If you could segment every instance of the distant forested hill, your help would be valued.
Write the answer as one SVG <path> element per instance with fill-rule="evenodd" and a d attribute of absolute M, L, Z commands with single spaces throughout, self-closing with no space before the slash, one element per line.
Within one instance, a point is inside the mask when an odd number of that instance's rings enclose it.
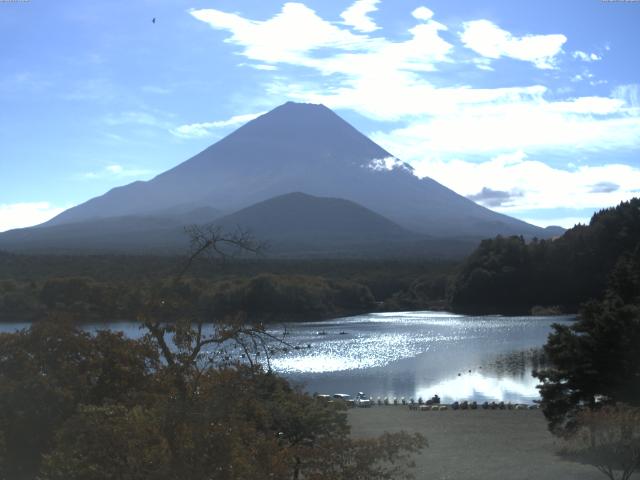
<path fill-rule="evenodd" d="M 236 258 L 228 261 L 202 259 L 193 263 L 187 281 L 193 294 L 210 315 L 223 315 L 232 311 L 244 311 L 249 315 L 284 320 L 314 319 L 382 309 L 422 309 L 444 304 L 445 288 L 457 265 L 452 262 L 429 261 L 422 259 L 344 259 L 338 260 L 316 259 L 296 259 Z M 184 266 L 186 257 L 106 255 L 27 255 L 0 252 L 0 322 L 39 320 L 61 312 L 80 321 L 109 321 L 119 319 L 134 320 L 146 294 L 166 288 Z"/>
<path fill-rule="evenodd" d="M 581 303 L 589 299 L 602 297 L 609 277 L 615 267 L 621 267 L 640 252 L 640 199 L 635 198 L 616 207 L 603 210 L 595 214 L 588 225 L 579 225 L 569 230 L 562 237 L 552 240 L 535 240 L 527 242 L 521 237 L 498 237 L 483 241 L 473 254 L 463 264 L 450 292 L 450 304 L 455 311 L 481 313 L 525 313 L 537 306 L 548 307 L 557 306 L 564 311 L 574 312 Z"/>

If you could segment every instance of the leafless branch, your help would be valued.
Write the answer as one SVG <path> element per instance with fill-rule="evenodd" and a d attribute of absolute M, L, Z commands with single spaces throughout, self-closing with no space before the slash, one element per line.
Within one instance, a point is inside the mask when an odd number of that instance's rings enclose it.
<path fill-rule="evenodd" d="M 266 248 L 266 244 L 258 242 L 248 230 L 237 227 L 235 231 L 228 233 L 224 232 L 221 227 L 213 225 L 204 226 L 198 225 L 193 225 L 185 228 L 185 232 L 190 236 L 190 253 L 185 264 L 176 277 L 176 281 L 181 279 L 184 275 L 191 267 L 195 259 L 203 255 L 214 256 L 218 258 L 224 259 L 240 252 L 259 254 L 263 253 Z"/>

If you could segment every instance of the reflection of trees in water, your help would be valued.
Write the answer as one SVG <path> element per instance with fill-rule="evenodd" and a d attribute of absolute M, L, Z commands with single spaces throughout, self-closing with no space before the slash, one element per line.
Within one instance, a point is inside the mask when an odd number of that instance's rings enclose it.
<path fill-rule="evenodd" d="M 507 376 L 511 376 L 523 378 L 526 376 L 531 376 L 532 372 L 547 366 L 548 362 L 542 348 L 532 348 L 522 351 L 515 351 L 498 354 L 489 361 L 484 363 L 484 368 L 495 373 L 500 377 Z"/>

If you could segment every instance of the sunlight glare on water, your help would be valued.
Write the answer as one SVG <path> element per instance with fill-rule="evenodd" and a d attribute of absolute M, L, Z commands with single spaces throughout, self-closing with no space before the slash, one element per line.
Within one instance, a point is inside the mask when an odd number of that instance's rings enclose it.
<path fill-rule="evenodd" d="M 554 323 L 568 323 L 574 320 L 572 316 L 538 317 L 468 316 L 439 312 L 391 312 L 369 314 L 324 321 L 273 325 L 268 332 L 277 337 L 284 337 L 287 343 L 298 348 L 289 348 L 284 352 L 274 348 L 270 367 L 309 392 L 334 393 L 363 391 L 372 396 L 425 399 L 437 393 L 444 401 L 461 400 L 530 402 L 538 398 L 537 381 L 531 373 L 545 362 L 540 352 Z M 128 337 L 139 338 L 144 332 L 136 321 L 85 325 L 86 330 L 93 332 L 99 329 L 122 330 Z M 0 331 L 14 331 L 28 327 L 29 323 L 1 324 Z"/>
<path fill-rule="evenodd" d="M 272 333 L 287 333 L 287 341 L 293 344 L 303 344 L 310 347 L 275 355 L 272 359 L 272 368 L 311 392 L 364 391 L 373 396 L 428 398 L 437 393 L 445 400 L 464 399 L 531 402 L 539 396 L 536 386 L 538 382 L 531 374 L 541 360 L 540 350 L 551 330 L 551 323 L 572 321 L 573 317 L 522 317 L 482 316 L 473 317 L 442 312 L 391 312 L 356 316 L 328 321 L 286 325 Z"/>
<path fill-rule="evenodd" d="M 411 336 L 404 334 L 383 334 L 381 335 L 361 336 L 336 340 L 316 342 L 311 349 L 295 351 L 291 354 L 276 357 L 272 359 L 272 368 L 282 373 L 303 372 L 315 373 L 330 372 L 377 367 L 382 367 L 396 360 L 413 357 L 428 350 L 433 342 L 454 341 L 454 337 L 419 335 L 421 336 Z"/>

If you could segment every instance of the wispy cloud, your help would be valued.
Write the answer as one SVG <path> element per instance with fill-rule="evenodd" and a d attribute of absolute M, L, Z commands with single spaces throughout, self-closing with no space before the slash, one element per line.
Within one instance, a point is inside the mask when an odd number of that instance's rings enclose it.
<path fill-rule="evenodd" d="M 266 112 L 258 112 L 249 114 L 237 115 L 225 120 L 188 124 L 183 125 L 170 129 L 170 132 L 177 137 L 188 139 L 193 138 L 200 138 L 212 135 L 215 131 L 217 129 L 228 127 L 238 126 L 250 121 L 265 113 Z"/>
<path fill-rule="evenodd" d="M 112 101 L 118 97 L 118 87 L 108 78 L 97 77 L 81 79 L 69 84 L 66 91 L 60 95 L 63 100 L 77 101 L 100 102 L 107 103 Z"/>
<path fill-rule="evenodd" d="M 621 101 L 631 110 L 630 114 L 640 115 L 640 84 L 629 84 L 625 85 L 620 85 L 614 88 L 612 92 L 612 97 Z"/>
<path fill-rule="evenodd" d="M 108 115 L 104 119 L 105 123 L 110 126 L 115 126 L 133 124 L 165 129 L 170 128 L 171 124 L 167 121 L 160 118 L 156 115 L 145 111 L 127 111 Z"/>
<path fill-rule="evenodd" d="M 320 18 L 313 10 L 300 3 L 285 3 L 280 13 L 265 21 L 248 20 L 239 15 L 214 9 L 194 9 L 189 12 L 193 17 L 208 24 L 214 28 L 228 30 L 233 35 L 225 41 L 244 47 L 243 55 L 250 59 L 270 63 L 284 62 L 305 63 L 309 52 L 322 48 L 334 48 L 342 50 L 365 48 L 370 41 L 368 37 L 354 34 Z"/>
<path fill-rule="evenodd" d="M 575 58 L 585 62 L 592 62 L 601 60 L 602 58 L 601 56 L 595 53 L 591 53 L 589 54 L 585 52 L 578 50 L 577 50 L 573 52 L 572 56 Z"/>
<path fill-rule="evenodd" d="M 525 217 L 527 211 L 550 209 L 564 206 L 576 209 L 601 208 L 609 207 L 632 197 L 640 182 L 640 168 L 623 164 L 611 164 L 572 166 L 565 168 L 553 167 L 539 160 L 528 158 L 524 152 L 516 151 L 511 153 L 497 156 L 487 161 L 475 162 L 460 159 L 445 162 L 439 159 L 425 160 L 414 164 L 416 173 L 421 177 L 428 176 L 462 194 L 504 213 L 517 212 Z M 485 186 L 479 194 L 478 185 Z M 501 197 L 509 201 L 500 202 Z M 493 205 L 486 202 L 489 198 Z"/>
<path fill-rule="evenodd" d="M 127 167 L 117 164 L 111 164 L 97 171 L 87 172 L 77 175 L 77 178 L 82 179 L 99 179 L 112 178 L 123 179 L 135 177 L 141 178 L 142 177 L 146 177 L 152 174 L 153 170 Z"/>
<path fill-rule="evenodd" d="M 388 150 L 406 161 L 418 161 L 426 155 L 450 158 L 466 155 L 491 155 L 521 149 L 530 153 L 544 151 L 564 152 L 568 155 L 576 150 L 598 152 L 623 148 L 630 149 L 640 148 L 640 117 L 636 108 L 621 98 L 603 97 L 581 97 L 558 101 L 546 100 L 547 90 L 543 85 L 525 88 L 482 90 L 474 89 L 440 89 L 432 94 L 414 98 L 425 99 L 432 95 L 434 102 L 427 108 L 434 114 L 410 120 L 406 126 L 389 131 L 374 132 L 371 137 Z"/>
<path fill-rule="evenodd" d="M 243 63 L 239 63 L 238 66 L 243 67 L 247 67 L 252 68 L 256 70 L 270 71 L 274 71 L 278 70 L 278 67 L 274 65 L 265 64 Z"/>
<path fill-rule="evenodd" d="M 320 17 L 310 7 L 297 3 L 285 3 L 281 12 L 268 20 L 260 21 L 243 18 L 239 15 L 212 9 L 190 10 L 192 16 L 216 29 L 229 31 L 231 36 L 225 41 L 243 48 L 242 55 L 252 60 L 274 64 L 281 63 L 312 68 L 325 75 L 339 75 L 361 80 L 365 78 L 370 81 L 375 77 L 384 77 L 394 72 L 398 75 L 413 71 L 433 71 L 437 62 L 450 61 L 448 54 L 453 46 L 439 36 L 439 32 L 447 28 L 430 18 L 428 8 L 418 8 L 412 12 L 418 24 L 409 29 L 410 39 L 396 42 L 380 37 L 373 37 L 360 33 L 354 33 Z M 333 54 L 316 55 L 320 50 L 333 49 Z"/>
<path fill-rule="evenodd" d="M 0 232 L 6 231 L 12 229 L 26 227 L 39 224 L 49 220 L 66 209 L 53 205 L 47 202 L 28 202 L 26 203 L 0 204 Z"/>
<path fill-rule="evenodd" d="M 41 93 L 53 86 L 54 82 L 49 78 L 33 72 L 23 71 L 0 76 L 0 94 L 5 95 L 28 94 Z"/>
<path fill-rule="evenodd" d="M 352 27 L 356 30 L 362 32 L 372 32 L 380 28 L 371 18 L 368 14 L 377 11 L 377 5 L 380 0 L 358 0 L 354 3 L 340 15 L 344 22 L 344 24 Z"/>
<path fill-rule="evenodd" d="M 466 47 L 487 58 L 496 59 L 507 57 L 532 63 L 539 69 L 551 69 L 555 67 L 556 57 L 562 51 L 562 47 L 567 40 L 566 36 L 562 34 L 536 35 L 525 35 L 521 37 L 516 36 L 487 20 L 475 20 L 464 23 L 461 35 L 461 40 Z"/>

